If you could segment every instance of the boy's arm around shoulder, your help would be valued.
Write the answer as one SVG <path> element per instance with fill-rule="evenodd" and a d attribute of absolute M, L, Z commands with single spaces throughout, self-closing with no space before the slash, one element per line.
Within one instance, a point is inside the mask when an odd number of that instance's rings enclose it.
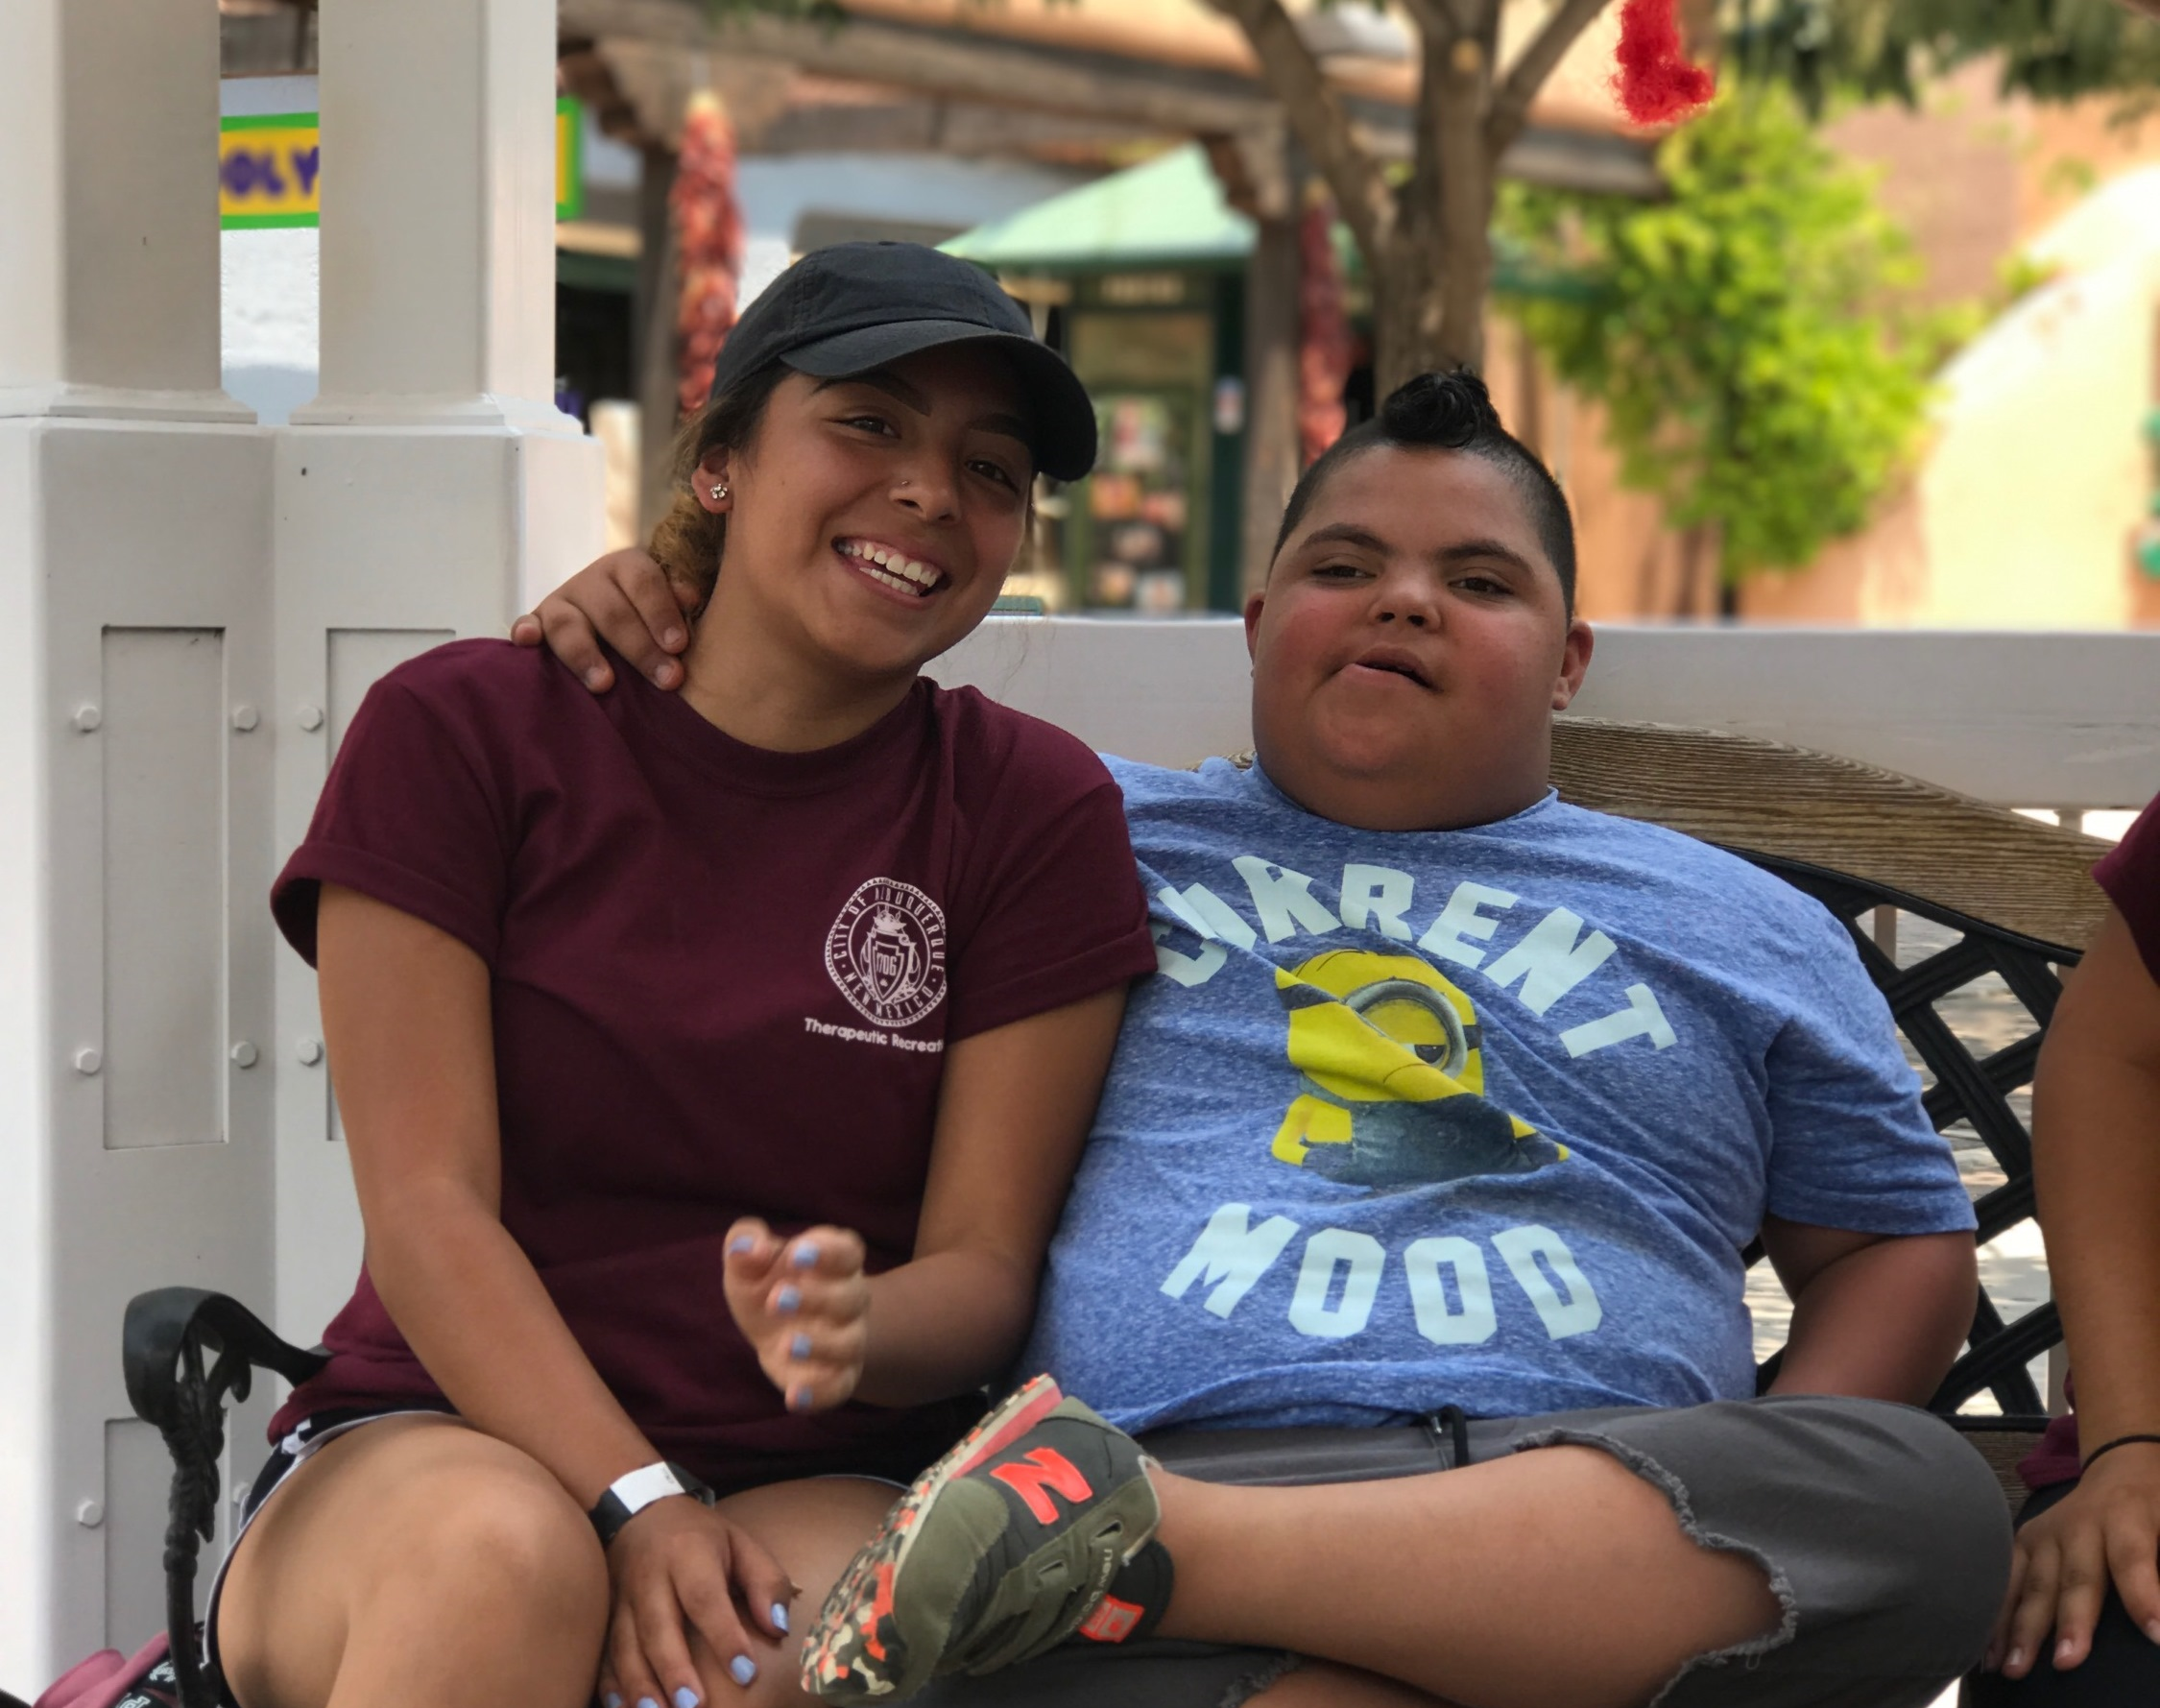
<path fill-rule="evenodd" d="M 645 551 L 633 546 L 603 555 L 543 598 L 534 612 L 516 618 L 510 637 L 520 648 L 544 644 L 596 694 L 613 686 L 613 669 L 598 643 L 603 638 L 628 662 L 662 689 L 675 689 L 683 681 L 683 666 L 676 656 L 687 648 L 690 621 L 704 603 L 698 589 L 671 580 L 661 565 Z"/>

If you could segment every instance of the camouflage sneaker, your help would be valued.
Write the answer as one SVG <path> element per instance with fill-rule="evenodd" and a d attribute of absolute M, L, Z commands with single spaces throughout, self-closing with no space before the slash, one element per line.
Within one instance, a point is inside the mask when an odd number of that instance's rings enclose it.
<path fill-rule="evenodd" d="M 896 1504 L 882 1529 L 841 1576 L 804 1645 L 801 1674 L 804 1690 L 829 1702 L 900 1701 L 940 1674 L 988 1672 L 1038 1655 L 1070 1637 L 1096 1612 L 1118 1571 L 1149 1543 L 1160 1516 L 1140 1447 L 1044 1377 L 1030 1382 L 996 1408 Z"/>

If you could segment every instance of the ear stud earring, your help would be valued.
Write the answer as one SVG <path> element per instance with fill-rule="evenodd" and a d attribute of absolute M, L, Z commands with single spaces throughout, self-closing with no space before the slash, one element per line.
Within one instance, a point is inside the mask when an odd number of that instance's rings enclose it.
<path fill-rule="evenodd" d="M 714 484 L 710 491 L 711 498 L 715 501 L 724 500 L 728 495 L 731 488 L 725 483 Z"/>

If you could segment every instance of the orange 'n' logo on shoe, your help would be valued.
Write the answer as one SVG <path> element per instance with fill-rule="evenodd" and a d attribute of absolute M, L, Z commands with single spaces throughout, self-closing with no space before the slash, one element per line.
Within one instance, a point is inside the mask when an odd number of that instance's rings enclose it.
<path fill-rule="evenodd" d="M 1075 1504 L 1090 1498 L 1093 1490 L 1076 1467 L 1056 1450 L 1047 1447 L 1034 1449 L 1025 1455 L 1026 1462 L 1008 1463 L 992 1471 L 991 1476 L 1018 1493 L 1039 1524 L 1054 1524 L 1058 1512 L 1046 1490 L 1054 1490 Z"/>
<path fill-rule="evenodd" d="M 878 1635 L 880 1623 L 893 1612 L 894 1571 L 890 1562 L 881 1562 L 876 1567 L 874 1599 L 868 1619 L 864 1623 L 864 1649 L 877 1660 L 887 1660 L 887 1651 Z"/>
<path fill-rule="evenodd" d="M 1136 1604 L 1107 1595 L 1086 1621 L 1076 1627 L 1077 1634 L 1092 1641 L 1113 1644 L 1122 1643 L 1139 1624 L 1143 1615 L 1143 1609 Z"/>

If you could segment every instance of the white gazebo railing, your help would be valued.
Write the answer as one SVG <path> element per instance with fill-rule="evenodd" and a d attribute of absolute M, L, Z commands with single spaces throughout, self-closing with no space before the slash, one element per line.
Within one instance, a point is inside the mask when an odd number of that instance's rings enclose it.
<path fill-rule="evenodd" d="M 331 1126 L 309 976 L 266 927 L 265 885 L 306 820 L 342 724 L 382 667 L 451 634 L 499 634 L 530 585 L 551 585 L 600 542 L 599 452 L 552 404 L 553 0 L 373 0 L 325 12 L 320 105 L 338 160 L 323 190 L 323 395 L 287 428 L 268 433 L 219 389 L 218 12 L 205 0 L 12 0 L 0 19 L 0 1685 L 24 1695 L 106 1642 L 132 1648 L 162 1624 L 159 1568 L 166 1466 L 156 1433 L 129 1414 L 116 1356 L 121 1307 L 136 1289 L 178 1281 L 236 1291 L 306 1341 L 351 1280 L 349 1188 Z M 267 1395 L 234 1418 L 235 1462 L 255 1459 Z"/>
<path fill-rule="evenodd" d="M 1572 710 L 1580 715 L 1701 727 L 1772 738 L 1902 771 L 1998 806 L 2078 810 L 2141 806 L 2160 790 L 2160 634 L 1818 630 L 1671 625 L 1599 625 L 1590 678 Z M 1177 766 L 1250 747 L 1249 670 L 1241 626 L 1234 619 L 996 618 L 932 667 L 948 684 L 972 683 L 995 697 L 1069 728 L 1099 749 Z"/>

